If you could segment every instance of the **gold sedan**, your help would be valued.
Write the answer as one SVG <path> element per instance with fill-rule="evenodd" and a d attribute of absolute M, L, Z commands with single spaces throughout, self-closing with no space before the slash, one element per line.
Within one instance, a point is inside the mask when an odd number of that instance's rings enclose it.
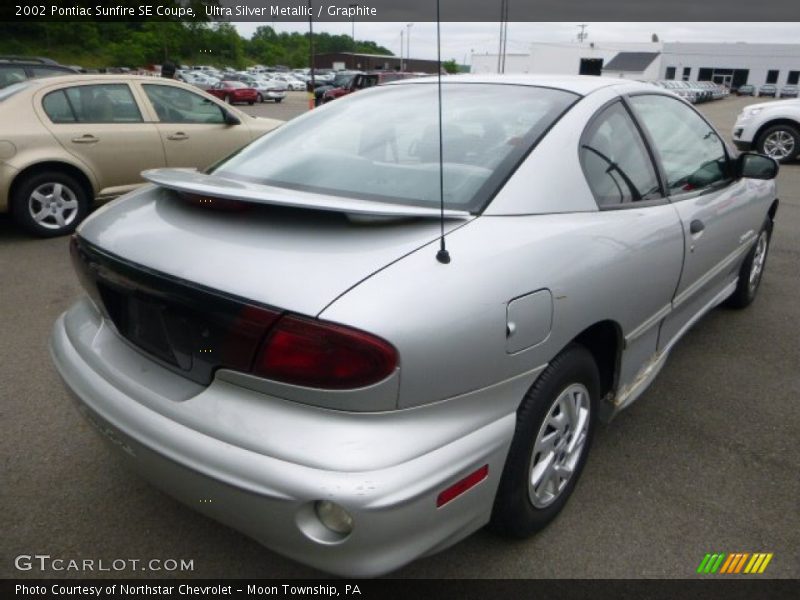
<path fill-rule="evenodd" d="M 140 173 L 144 170 L 161 167 L 183 167 L 204 168 L 227 156 L 281 124 L 279 120 L 252 117 L 196 88 L 173 80 L 149 77 L 69 75 L 21 82 L 0 90 L 0 212 L 9 212 L 18 224 L 33 234 L 48 237 L 71 233 L 86 215 L 93 203 L 116 197 L 142 184 Z"/>

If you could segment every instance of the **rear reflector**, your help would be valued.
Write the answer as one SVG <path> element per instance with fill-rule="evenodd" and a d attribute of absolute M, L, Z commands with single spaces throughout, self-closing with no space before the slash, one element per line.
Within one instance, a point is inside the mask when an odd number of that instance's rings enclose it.
<path fill-rule="evenodd" d="M 443 491 L 438 495 L 436 504 L 437 508 L 443 506 L 464 493 L 488 477 L 488 463 Z"/>
<path fill-rule="evenodd" d="M 393 346 L 381 339 L 365 332 L 334 324 L 287 314 L 281 318 L 268 335 L 254 364 L 253 373 L 258 376 L 305 387 L 329 389 L 356 389 L 374 384 L 388 377 L 397 368 L 397 353 Z"/>

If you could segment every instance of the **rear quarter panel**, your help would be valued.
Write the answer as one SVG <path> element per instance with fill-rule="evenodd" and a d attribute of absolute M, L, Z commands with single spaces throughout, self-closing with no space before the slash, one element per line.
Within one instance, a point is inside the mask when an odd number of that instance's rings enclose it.
<path fill-rule="evenodd" d="M 400 390 L 398 403 L 401 408 L 430 403 L 484 387 L 532 370 L 547 363 L 583 330 L 602 320 L 617 322 L 623 336 L 635 330 L 671 301 L 683 260 L 683 237 L 681 227 L 671 205 L 643 209 L 589 213 L 480 218 L 446 236 L 452 262 L 445 266 L 436 261 L 437 244 L 430 244 L 369 278 L 321 312 L 322 318 L 355 326 L 384 337 L 397 347 L 400 357 Z M 542 343 L 513 354 L 506 353 L 506 313 L 508 301 L 540 289 L 549 289 L 553 298 L 552 331 Z M 630 379 L 656 350 L 657 327 L 652 327 L 625 351 L 620 380 Z"/>

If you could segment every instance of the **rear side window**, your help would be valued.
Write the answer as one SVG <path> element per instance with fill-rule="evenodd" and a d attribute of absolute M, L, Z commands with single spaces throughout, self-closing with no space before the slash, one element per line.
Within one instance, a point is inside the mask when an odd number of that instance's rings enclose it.
<path fill-rule="evenodd" d="M 103 84 L 100 85 L 79 86 L 68 88 L 66 94 L 77 121 L 91 123 L 124 123 L 141 122 L 142 118 L 137 105 L 127 84 Z"/>
<path fill-rule="evenodd" d="M 599 206 L 608 207 L 646 200 L 661 198 L 660 187 L 653 164 L 639 132 L 627 111 L 620 102 L 616 102 L 601 111 L 590 124 L 582 137 L 580 151 L 580 159 L 587 182 Z"/>
<path fill-rule="evenodd" d="M 44 111 L 53 123 L 75 123 L 75 117 L 63 90 L 59 90 L 46 95 L 42 103 Z"/>

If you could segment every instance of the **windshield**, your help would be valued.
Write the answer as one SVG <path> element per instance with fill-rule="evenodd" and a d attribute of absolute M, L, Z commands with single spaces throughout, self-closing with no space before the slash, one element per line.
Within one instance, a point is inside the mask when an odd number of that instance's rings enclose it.
<path fill-rule="evenodd" d="M 372 88 L 329 104 L 294 120 L 262 138 L 213 168 L 213 172 L 219 176 L 297 190 L 398 204 L 432 207 L 439 206 L 439 140 L 437 86 L 429 83 Z M 574 94 L 561 90 L 516 85 L 445 83 L 442 90 L 444 199 L 446 208 L 474 212 L 482 210 L 516 166 L 549 127 L 578 97 Z"/>

